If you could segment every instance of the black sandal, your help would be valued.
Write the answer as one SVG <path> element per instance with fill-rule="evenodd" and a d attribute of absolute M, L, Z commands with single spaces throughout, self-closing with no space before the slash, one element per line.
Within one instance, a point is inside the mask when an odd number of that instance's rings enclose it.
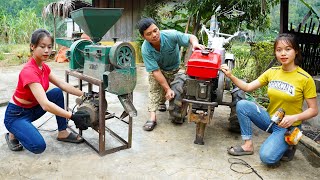
<path fill-rule="evenodd" d="M 161 112 L 165 112 L 167 109 L 165 104 L 161 104 L 158 106 L 158 110 Z"/>
<path fill-rule="evenodd" d="M 155 127 L 157 124 L 157 122 L 155 121 L 150 121 L 152 120 L 148 121 L 144 124 L 143 129 L 146 131 L 152 131 Z"/>
<path fill-rule="evenodd" d="M 68 136 L 64 138 L 57 138 L 58 141 L 60 141 L 74 143 L 80 143 L 84 142 L 84 138 L 83 138 L 78 134 L 76 134 L 72 132 L 70 132 Z M 77 138 L 80 137 L 79 139 Z"/>
<path fill-rule="evenodd" d="M 255 152 L 251 151 L 245 151 L 240 145 L 238 146 L 232 146 L 228 149 L 227 150 L 228 154 L 235 156 L 251 155 Z"/>
<path fill-rule="evenodd" d="M 8 146 L 10 150 L 15 151 L 19 151 L 23 150 L 23 147 L 17 139 L 14 139 L 10 140 L 9 137 L 9 133 L 6 133 L 5 138 Z"/>

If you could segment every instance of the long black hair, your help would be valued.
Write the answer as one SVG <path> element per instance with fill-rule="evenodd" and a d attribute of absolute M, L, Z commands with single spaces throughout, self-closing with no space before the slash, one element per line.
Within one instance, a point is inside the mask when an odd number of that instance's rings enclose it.
<path fill-rule="evenodd" d="M 296 56 L 294 60 L 294 64 L 298 66 L 300 65 L 302 61 L 302 57 L 301 50 L 298 43 L 296 36 L 292 34 L 286 33 L 281 33 L 283 34 L 279 34 L 274 43 L 274 54 L 277 46 L 280 41 L 284 41 L 285 42 L 289 45 L 297 52 Z"/>

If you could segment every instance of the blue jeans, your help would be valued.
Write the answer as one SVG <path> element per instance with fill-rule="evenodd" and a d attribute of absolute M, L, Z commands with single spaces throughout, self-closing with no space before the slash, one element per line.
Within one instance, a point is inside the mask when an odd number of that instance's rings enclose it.
<path fill-rule="evenodd" d="M 238 118 L 240 124 L 241 134 L 243 140 L 252 140 L 252 122 L 261 129 L 265 131 L 268 127 L 272 121 L 271 122 L 270 116 L 264 108 L 260 107 L 253 102 L 245 100 L 242 100 L 237 103 L 236 109 Z M 268 131 L 271 135 L 265 140 L 260 149 L 260 158 L 262 162 L 268 165 L 273 165 L 277 163 L 282 157 L 285 152 L 288 148 L 289 145 L 285 142 L 284 136 L 287 129 L 278 126 L 274 123 Z"/>
<path fill-rule="evenodd" d="M 26 149 L 36 154 L 42 153 L 46 148 L 46 144 L 42 136 L 39 132 L 37 128 L 31 123 L 38 119 L 46 113 L 41 107 L 40 105 L 30 108 L 23 108 L 12 103 L 9 103 L 6 110 L 5 115 L 4 123 L 8 131 L 14 135 Z M 46 93 L 48 100 L 54 103 L 60 107 L 64 109 L 64 99 L 62 90 L 58 88 L 54 88 Z M 59 131 L 67 129 L 67 119 L 59 116 L 56 116 L 58 127 Z"/>

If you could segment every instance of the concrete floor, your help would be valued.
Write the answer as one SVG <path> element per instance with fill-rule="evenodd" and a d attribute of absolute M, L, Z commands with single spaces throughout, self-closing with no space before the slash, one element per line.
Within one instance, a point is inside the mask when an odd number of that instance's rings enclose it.
<path fill-rule="evenodd" d="M 206 145 L 197 145 L 193 144 L 195 136 L 195 124 L 185 122 L 182 126 L 174 125 L 169 121 L 167 112 L 158 112 L 158 126 L 151 132 L 142 131 L 142 126 L 148 118 L 147 107 L 147 96 L 148 88 L 147 74 L 143 66 L 138 66 L 138 80 L 134 95 L 134 103 L 139 115 L 133 119 L 133 133 L 132 148 L 120 151 L 100 157 L 94 150 L 84 143 L 80 144 L 73 144 L 56 141 L 57 129 L 54 116 L 48 113 L 36 122 L 35 126 L 39 128 L 47 143 L 47 148 L 45 152 L 39 155 L 32 154 L 26 150 L 19 152 L 13 152 L 8 149 L 4 136 L 7 131 L 3 124 L 5 106 L 0 107 L 0 179 L 119 179 L 260 179 L 255 173 L 243 174 L 232 171 L 228 160 L 233 157 L 227 154 L 228 147 L 242 143 L 240 135 L 227 131 L 229 108 L 225 106 L 220 106 L 215 110 L 213 120 L 206 130 L 204 140 Z M 263 179 L 318 179 L 320 175 L 319 169 L 320 165 L 319 157 L 315 155 L 304 146 L 300 144 L 292 162 L 281 162 L 280 166 L 276 168 L 267 167 L 260 162 L 258 153 L 260 145 L 269 134 L 255 128 L 254 131 L 255 155 L 238 157 L 252 166 Z M 1 99 L 4 100 L 12 95 L 20 67 L 0 68 L 0 85 Z M 122 110 L 120 103 L 114 95 L 107 94 L 109 110 L 119 114 Z M 64 78 L 64 72 L 68 67 L 67 63 L 60 64 L 49 62 L 52 72 Z M 84 132 L 97 143 L 99 139 L 94 139 L 96 132 L 89 130 Z M 247 173 L 247 168 L 243 166 L 233 166 L 239 171 Z M 125 134 L 126 130 L 115 125 L 119 134 Z M 113 126 L 116 122 L 108 120 L 107 125 Z M 107 137 L 107 147 L 111 145 Z M 9 94 L 4 96 L 3 92 Z"/>

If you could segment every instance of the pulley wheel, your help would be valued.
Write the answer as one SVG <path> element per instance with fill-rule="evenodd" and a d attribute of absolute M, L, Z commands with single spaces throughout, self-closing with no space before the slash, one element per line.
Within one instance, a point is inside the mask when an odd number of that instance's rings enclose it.
<path fill-rule="evenodd" d="M 226 78 L 225 81 L 225 88 L 226 90 L 230 90 L 231 89 L 231 85 L 232 83 L 230 79 L 231 78 Z M 227 64 L 230 70 L 232 70 L 234 67 L 234 60 L 229 59 L 227 62 Z"/>
<path fill-rule="evenodd" d="M 111 64 L 120 69 L 134 67 L 135 65 L 135 51 L 133 47 L 130 43 L 124 42 L 117 42 L 110 50 L 109 56 L 110 62 Z"/>
<path fill-rule="evenodd" d="M 88 40 L 82 39 L 75 41 L 70 47 L 70 57 L 68 57 L 70 61 L 69 65 L 70 69 L 75 70 L 83 69 L 84 65 L 84 50 L 86 46 L 93 44 L 93 42 Z"/>
<path fill-rule="evenodd" d="M 218 86 L 216 90 L 217 100 L 218 104 L 221 104 L 222 103 L 224 88 L 225 78 L 225 74 L 221 71 L 219 71 L 218 84 Z"/>

